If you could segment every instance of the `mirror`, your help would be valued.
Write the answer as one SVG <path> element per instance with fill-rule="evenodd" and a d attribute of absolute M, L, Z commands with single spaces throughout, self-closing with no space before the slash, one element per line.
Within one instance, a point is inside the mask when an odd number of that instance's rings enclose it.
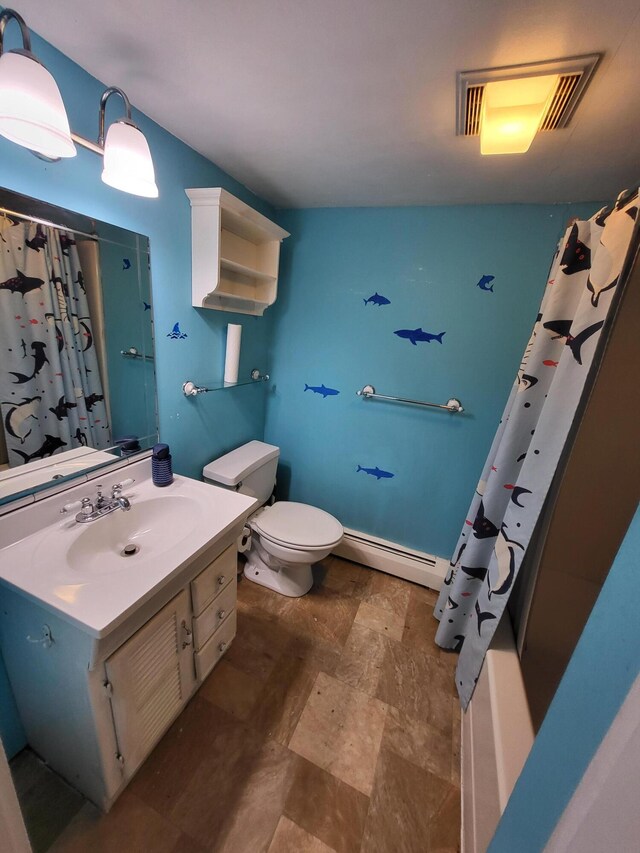
<path fill-rule="evenodd" d="M 0 504 L 43 489 L 152 446 L 158 439 L 149 245 L 148 237 L 0 188 Z"/>

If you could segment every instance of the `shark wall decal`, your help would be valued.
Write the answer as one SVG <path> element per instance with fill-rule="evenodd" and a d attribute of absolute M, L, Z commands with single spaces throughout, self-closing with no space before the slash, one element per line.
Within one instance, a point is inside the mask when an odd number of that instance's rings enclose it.
<path fill-rule="evenodd" d="M 444 331 L 437 334 L 427 332 L 420 328 L 415 329 L 401 329 L 394 331 L 394 334 L 401 338 L 410 340 L 412 345 L 416 346 L 418 342 L 427 342 L 436 341 L 441 344 L 443 343 L 442 338 L 445 333 Z"/>
<path fill-rule="evenodd" d="M 311 386 L 305 383 L 304 391 L 311 390 L 313 393 L 322 395 L 324 400 L 328 396 L 337 396 L 340 392 L 339 390 L 327 387 L 323 384 L 320 386 Z"/>
<path fill-rule="evenodd" d="M 489 284 L 496 278 L 492 275 L 483 275 L 477 283 L 477 287 L 484 291 L 494 292 L 493 287 L 494 286 Z"/>
<path fill-rule="evenodd" d="M 363 299 L 365 306 L 369 304 L 373 304 L 377 306 L 382 306 L 391 304 L 389 299 L 381 295 L 376 292 L 371 296 L 367 299 Z"/>
<path fill-rule="evenodd" d="M 356 473 L 362 471 L 369 475 L 376 477 L 377 480 L 384 479 L 389 479 L 394 477 L 395 475 L 392 473 L 381 469 L 376 466 L 375 468 L 368 468 L 363 466 L 357 465 Z"/>

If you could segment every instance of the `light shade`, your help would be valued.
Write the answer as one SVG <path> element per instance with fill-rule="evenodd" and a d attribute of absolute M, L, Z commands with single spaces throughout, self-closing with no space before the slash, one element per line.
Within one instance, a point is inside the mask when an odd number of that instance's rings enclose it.
<path fill-rule="evenodd" d="M 483 97 L 480 136 L 482 155 L 497 154 L 523 153 L 528 150 L 537 132 L 551 97 L 557 86 L 558 75 L 543 76 L 490 82 L 486 84 Z"/>
<path fill-rule="evenodd" d="M 114 188 L 137 195 L 153 198 L 158 197 L 159 193 L 155 180 L 154 168 L 149 147 L 145 137 L 137 127 L 125 121 L 117 121 L 108 128 L 104 146 L 104 166 L 101 179 Z"/>
<path fill-rule="evenodd" d="M 71 137 L 68 119 L 57 84 L 45 67 L 25 53 L 10 51 L 0 55 L 0 134 L 11 141 L 51 158 L 72 157 L 77 153 Z"/>

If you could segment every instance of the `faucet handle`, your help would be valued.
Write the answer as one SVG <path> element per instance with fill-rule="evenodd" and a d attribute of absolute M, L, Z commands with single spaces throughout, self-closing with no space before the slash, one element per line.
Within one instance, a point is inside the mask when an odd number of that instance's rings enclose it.
<path fill-rule="evenodd" d="M 81 500 L 81 512 L 83 516 L 87 517 L 91 515 L 94 511 L 94 507 L 90 498 L 86 497 Z M 101 492 L 99 491 L 97 496 L 101 497 Z"/>
<path fill-rule="evenodd" d="M 129 478 L 112 486 L 112 497 L 116 497 L 120 496 L 124 489 L 135 483 L 135 479 Z"/>

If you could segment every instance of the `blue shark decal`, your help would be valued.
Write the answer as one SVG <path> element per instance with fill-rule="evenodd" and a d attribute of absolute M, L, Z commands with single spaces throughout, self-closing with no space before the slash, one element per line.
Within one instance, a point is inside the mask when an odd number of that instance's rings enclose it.
<path fill-rule="evenodd" d="M 311 390 L 313 393 L 320 394 L 326 399 L 327 396 L 334 396 L 340 394 L 339 390 L 328 388 L 323 384 L 320 386 L 311 386 L 305 383 L 304 391 Z"/>
<path fill-rule="evenodd" d="M 379 469 L 378 467 L 373 468 L 369 468 L 358 465 L 356 471 L 357 472 L 364 471 L 365 473 L 376 477 L 377 480 L 384 479 L 389 479 L 395 476 L 393 473 Z"/>
<path fill-rule="evenodd" d="M 376 292 L 371 296 L 367 299 L 363 299 L 365 306 L 370 303 L 379 306 L 387 305 L 391 304 L 389 299 L 381 295 Z"/>
<path fill-rule="evenodd" d="M 145 301 L 143 301 L 143 310 L 146 311 L 151 310 L 151 304 L 150 304 Z"/>
<path fill-rule="evenodd" d="M 122 266 L 123 271 L 128 270 L 131 268 L 131 263 L 130 259 L 126 258 L 123 258 L 123 268 Z"/>
<path fill-rule="evenodd" d="M 427 342 L 436 341 L 441 344 L 443 343 L 442 338 L 445 333 L 444 331 L 437 334 L 427 332 L 422 330 L 422 328 L 418 328 L 413 330 L 409 329 L 403 329 L 397 330 L 393 333 L 401 338 L 408 339 L 415 347 L 418 342 Z"/>
<path fill-rule="evenodd" d="M 173 327 L 172 331 L 166 336 L 174 340 L 178 340 L 187 338 L 187 333 L 181 332 L 178 321 L 176 322 Z"/>
<path fill-rule="evenodd" d="M 489 286 L 491 282 L 495 280 L 495 276 L 491 275 L 483 275 L 479 281 L 478 281 L 477 285 L 481 290 L 490 292 L 494 293 L 493 285 Z"/>

